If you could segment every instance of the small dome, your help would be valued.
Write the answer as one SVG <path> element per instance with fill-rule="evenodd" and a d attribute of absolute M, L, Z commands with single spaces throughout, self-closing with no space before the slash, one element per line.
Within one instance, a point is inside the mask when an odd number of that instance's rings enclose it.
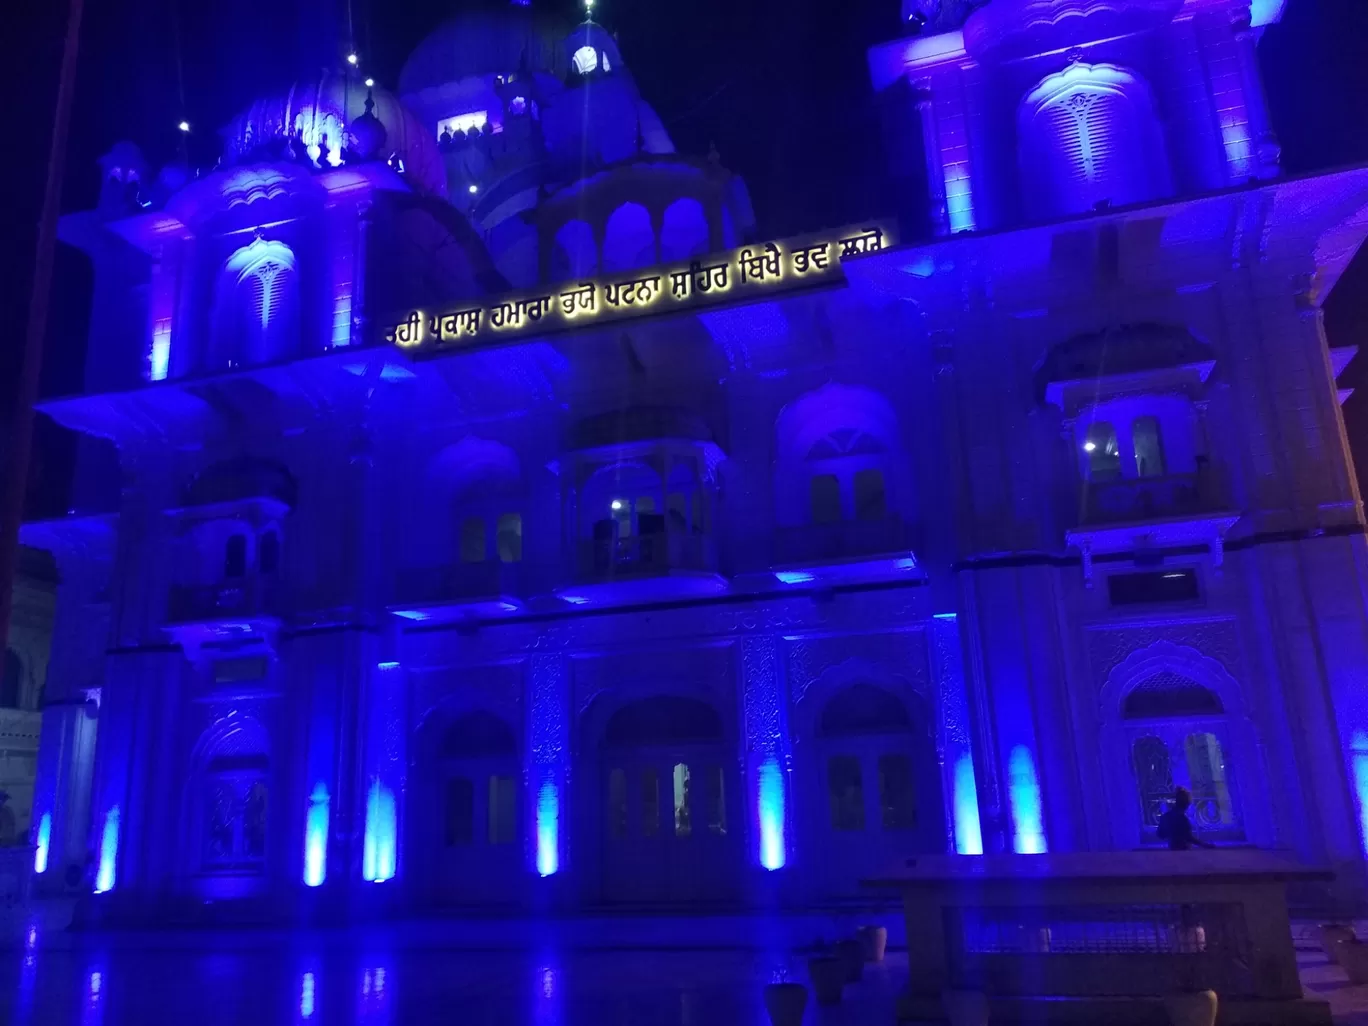
<path fill-rule="evenodd" d="M 443 86 L 473 76 L 521 73 L 563 77 L 565 69 L 561 48 L 563 31 L 556 21 L 536 14 L 530 6 L 511 3 L 507 0 L 489 0 L 485 4 L 463 12 L 442 24 L 417 47 L 404 65 L 399 82 L 401 94 L 407 97 L 426 89 Z"/>
<path fill-rule="evenodd" d="M 225 142 L 225 163 L 232 164 L 287 159 L 286 150 L 292 142 L 299 142 L 320 165 L 341 164 L 344 149 L 357 151 L 353 159 L 392 159 L 416 192 L 445 196 L 447 187 L 444 166 L 435 140 L 418 119 L 405 108 L 393 94 L 381 89 L 368 90 L 356 73 L 324 72 L 317 80 L 296 83 L 285 92 L 256 101 L 221 131 Z M 365 117 L 368 94 L 373 100 L 373 117 L 383 129 L 382 137 Z M 352 133 L 355 122 L 362 122 L 364 139 Z M 384 148 L 372 153 L 366 152 L 377 143 Z M 279 154 L 269 152 L 279 147 Z"/>
<path fill-rule="evenodd" d="M 364 113 L 352 121 L 349 132 L 351 139 L 350 153 L 353 157 L 362 161 L 382 159 L 387 155 L 384 150 L 388 134 L 384 125 L 374 113 L 374 105 L 373 95 L 368 91 Z"/>

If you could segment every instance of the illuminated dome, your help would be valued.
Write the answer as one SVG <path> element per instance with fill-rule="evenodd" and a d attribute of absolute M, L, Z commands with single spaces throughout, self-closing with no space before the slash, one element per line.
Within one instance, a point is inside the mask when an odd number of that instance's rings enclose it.
<path fill-rule="evenodd" d="M 224 161 L 228 164 L 312 159 L 322 166 L 341 164 L 348 156 L 389 161 L 416 192 L 445 196 L 447 189 L 446 175 L 434 136 L 390 93 L 380 88 L 368 89 L 357 72 L 340 73 L 324 72 L 317 80 L 297 83 L 284 92 L 256 101 L 222 130 L 225 144 Z M 373 116 L 385 130 L 380 134 L 366 116 L 368 93 L 373 99 Z M 352 126 L 366 126 L 365 140 L 358 139 Z M 371 156 L 378 137 L 384 148 Z"/>
<path fill-rule="evenodd" d="M 399 91 L 405 97 L 474 76 L 520 74 L 545 75 L 560 79 L 566 71 L 561 48 L 564 32 L 558 21 L 535 13 L 531 6 L 500 0 L 490 0 L 483 5 L 464 11 L 441 25 L 416 48 L 404 66 L 400 76 Z"/>

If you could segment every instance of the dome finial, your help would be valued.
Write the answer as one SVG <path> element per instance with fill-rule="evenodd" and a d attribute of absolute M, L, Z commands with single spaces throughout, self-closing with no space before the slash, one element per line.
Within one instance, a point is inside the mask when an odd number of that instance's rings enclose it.
<path fill-rule="evenodd" d="M 385 145 L 388 134 L 384 125 L 374 113 L 375 102 L 372 88 L 368 87 L 363 114 L 353 120 L 349 128 L 350 142 L 348 149 L 349 159 L 360 161 L 368 161 L 378 159 Z"/>

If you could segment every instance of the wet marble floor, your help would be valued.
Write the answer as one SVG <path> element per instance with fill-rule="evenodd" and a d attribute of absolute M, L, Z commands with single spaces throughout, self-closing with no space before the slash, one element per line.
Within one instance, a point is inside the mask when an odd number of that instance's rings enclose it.
<path fill-rule="evenodd" d="M 284 1024 L 411 1026 L 768 1026 L 760 994 L 763 983 L 788 969 L 801 979 L 801 965 L 750 952 L 642 950 L 555 952 L 420 949 L 276 945 L 240 950 L 144 944 L 15 953 L 15 964 L 0 984 L 0 1022 L 22 1026 L 226 1026 Z M 808 1022 L 842 1026 L 876 1023 L 892 1026 L 894 994 L 906 974 L 906 962 L 895 955 L 883 966 L 871 968 L 862 983 L 849 987 L 841 1006 L 810 1011 Z"/>
<path fill-rule="evenodd" d="M 699 918 L 563 924 L 494 921 L 463 924 L 419 924 L 343 933 L 300 934 L 239 931 L 120 935 L 72 934 L 52 924 L 34 924 L 0 942 L 0 1024 L 7 1026 L 314 1026 L 769 1026 L 762 1002 L 763 984 L 776 979 L 805 980 L 804 959 L 797 949 L 818 937 L 836 937 L 847 924 L 819 919 L 776 922 Z M 884 964 L 867 968 L 865 981 L 848 988 L 841 1006 L 809 1009 L 806 1026 L 893 1026 L 895 996 L 908 974 L 907 957 L 894 950 Z M 1307 990 L 1330 1001 L 1337 1025 L 1368 1026 L 1368 986 L 1355 986 L 1306 941 L 1298 936 L 1302 980 Z"/>

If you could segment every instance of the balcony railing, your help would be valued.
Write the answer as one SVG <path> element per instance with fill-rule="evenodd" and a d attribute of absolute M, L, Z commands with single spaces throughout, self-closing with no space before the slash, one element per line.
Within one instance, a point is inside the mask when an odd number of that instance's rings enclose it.
<path fill-rule="evenodd" d="M 1083 484 L 1082 522 L 1091 525 L 1166 518 L 1213 511 L 1221 504 L 1222 492 L 1216 485 L 1215 477 L 1209 470 L 1197 473 L 1105 481 L 1088 481 Z"/>
<path fill-rule="evenodd" d="M 478 562 L 465 562 L 434 567 L 407 569 L 399 574 L 395 596 L 399 602 L 416 605 L 476 603 L 503 598 L 514 599 L 523 597 L 522 563 L 485 560 Z"/>
<path fill-rule="evenodd" d="M 775 565 L 780 566 L 800 565 L 805 566 L 856 560 L 908 551 L 912 545 L 905 522 L 897 518 L 885 517 L 877 520 L 858 520 L 824 524 L 813 524 L 790 528 L 783 528 L 776 532 Z"/>
<path fill-rule="evenodd" d="M 580 579 L 587 582 L 599 582 L 664 575 L 680 572 L 712 573 L 716 568 L 715 555 L 708 536 L 675 529 L 660 532 L 635 534 L 627 537 L 602 537 L 583 541 L 580 548 L 579 571 Z"/>
<path fill-rule="evenodd" d="M 278 617 L 280 613 L 280 590 L 275 578 L 262 575 L 254 575 L 210 585 L 177 585 L 172 588 L 168 605 L 168 622 L 173 623 L 192 623 L 236 618 L 249 619 L 264 617 Z"/>

